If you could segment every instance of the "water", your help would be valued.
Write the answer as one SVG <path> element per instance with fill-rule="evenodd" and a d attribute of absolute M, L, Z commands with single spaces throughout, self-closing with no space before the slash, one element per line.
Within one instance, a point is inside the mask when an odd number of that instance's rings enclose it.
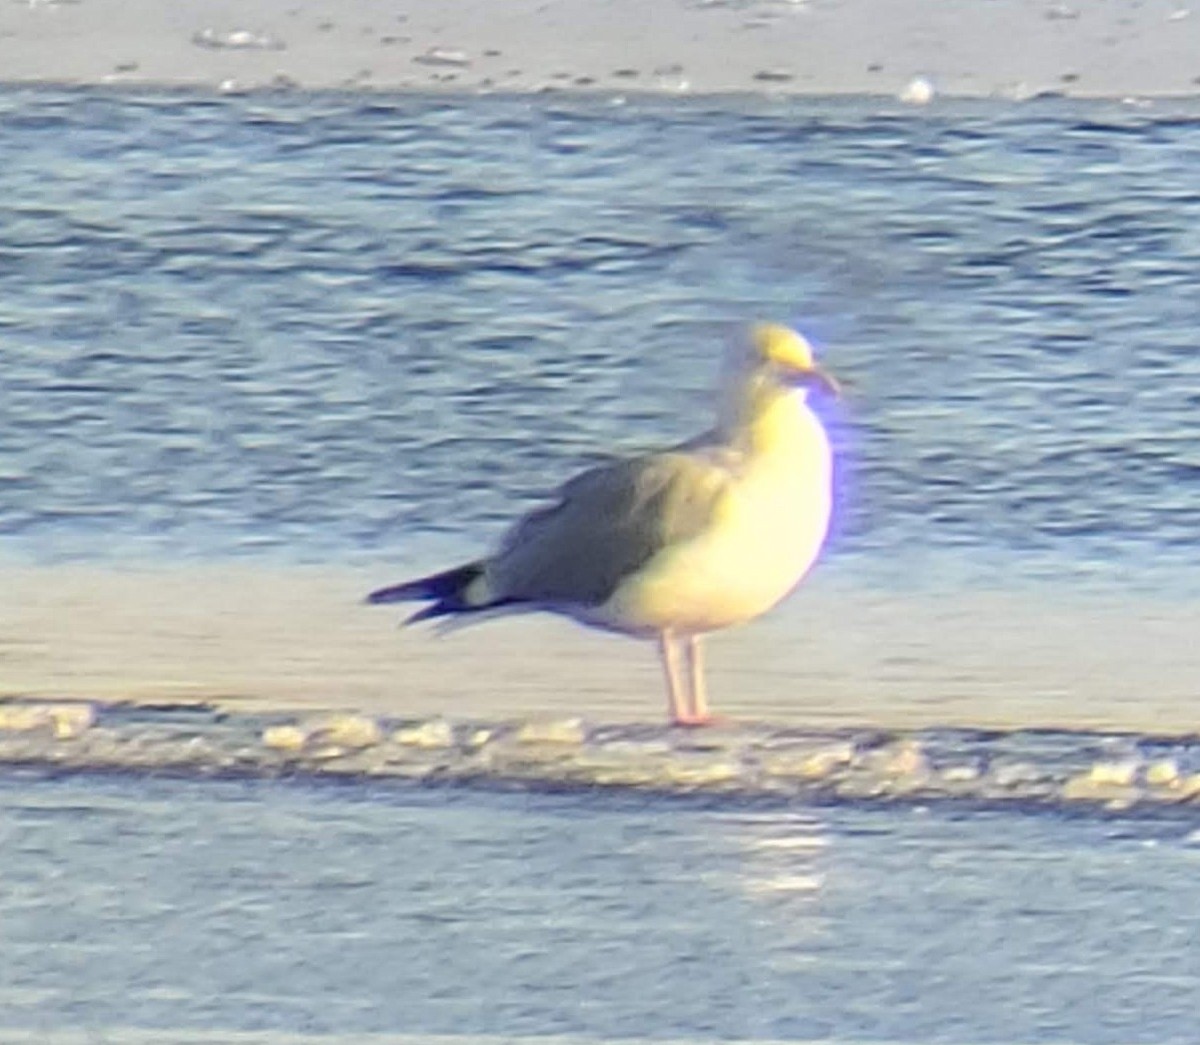
<path fill-rule="evenodd" d="M 1200 456 L 1193 423 L 1200 396 L 1193 276 L 1200 261 L 1200 116 L 1192 109 L 1067 102 L 900 109 L 885 102 L 707 102 L 324 96 L 209 98 L 20 90 L 0 94 L 0 360 L 0 532 L 10 555 L 29 560 L 270 556 L 286 561 L 431 560 L 495 536 L 507 517 L 604 452 L 655 446 L 701 428 L 727 324 L 767 315 L 800 324 L 853 391 L 833 422 L 844 462 L 833 559 L 877 583 L 955 586 L 1042 581 L 1194 594 L 1200 587 L 1194 544 L 1200 509 Z"/>
<path fill-rule="evenodd" d="M 385 1032 L 483 1042 L 521 1035 L 566 1035 L 577 1041 L 761 1040 L 956 1043 L 1190 1043 L 1194 1038 L 1200 908 L 1195 823 L 910 812 L 899 816 L 848 807 L 810 812 L 577 797 L 425 794 L 379 788 L 129 781 L 121 778 L 48 781 L 9 776 L 0 781 L 0 834 L 5 854 L 5 887 L 0 900 L 0 1029 L 35 1031 L 51 1042 L 71 1028 L 133 1041 L 132 1031 L 183 1032 L 290 1032 L 334 1040 Z"/>

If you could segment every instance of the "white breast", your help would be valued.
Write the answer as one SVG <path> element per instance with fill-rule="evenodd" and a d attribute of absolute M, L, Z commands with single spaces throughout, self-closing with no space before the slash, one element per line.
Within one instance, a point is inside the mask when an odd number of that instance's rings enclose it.
<path fill-rule="evenodd" d="M 831 452 L 823 428 L 799 396 L 789 407 L 789 417 L 763 451 L 748 457 L 738 472 L 730 494 L 708 530 L 686 543 L 663 551 L 620 587 L 592 620 L 609 627 L 635 632 L 673 631 L 696 634 L 748 621 L 772 608 L 794 588 L 815 562 L 827 533 L 831 508 Z"/>

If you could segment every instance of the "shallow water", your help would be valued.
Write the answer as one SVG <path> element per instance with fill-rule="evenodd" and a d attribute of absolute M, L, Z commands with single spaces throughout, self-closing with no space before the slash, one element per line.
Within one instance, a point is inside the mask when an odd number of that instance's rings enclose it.
<path fill-rule="evenodd" d="M 387 556 L 425 563 L 493 536 L 508 515 L 608 449 L 640 449 L 700 428 L 726 322 L 767 315 L 799 323 L 823 344 L 827 361 L 853 389 L 834 421 L 843 461 L 840 519 L 829 559 L 872 584 L 1007 585 L 1029 580 L 1194 594 L 1200 587 L 1194 544 L 1200 508 L 1194 273 L 1200 258 L 1200 120 L 1193 109 L 1057 101 L 902 109 L 888 102 L 715 102 L 321 96 L 224 98 L 20 90 L 0 94 L 0 350 L 5 372 L 0 387 L 0 533 L 11 556 L 42 561 L 247 555 L 334 562 Z"/>
<path fill-rule="evenodd" d="M 1191 1043 L 1200 970 L 1194 942 L 1200 929 L 1199 843 L 1193 820 L 946 813 L 915 808 L 897 815 L 849 806 L 812 810 L 577 796 L 430 793 L 361 784 L 321 787 L 275 782 L 205 783 L 85 777 L 52 781 L 10 773 L 0 779 L 0 842 L 6 856 L 0 896 L 0 1032 L 23 1030 L 51 1042 L 85 1029 L 96 1040 L 174 1039 L 174 1032 L 276 1032 L 342 1040 L 357 1034 L 462 1035 L 464 1040 L 499 1041 L 510 1035 L 566 1034 L 573 1040 L 750 1040 L 912 1042 Z"/>

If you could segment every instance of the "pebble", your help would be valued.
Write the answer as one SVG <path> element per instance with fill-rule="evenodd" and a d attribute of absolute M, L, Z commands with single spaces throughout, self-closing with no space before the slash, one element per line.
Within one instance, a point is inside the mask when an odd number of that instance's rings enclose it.
<path fill-rule="evenodd" d="M 92 705 L 84 703 L 0 703 L 0 731 L 17 732 L 49 731 L 57 740 L 73 739 L 85 733 L 95 723 L 95 711 Z"/>
<path fill-rule="evenodd" d="M 794 78 L 792 73 L 783 70 L 773 69 L 764 69 L 756 72 L 753 77 L 754 81 L 765 82 L 787 82 Z"/>
<path fill-rule="evenodd" d="M 95 721 L 95 709 L 89 704 L 65 704 L 52 706 L 50 710 L 54 734 L 57 739 L 73 739 L 81 735 L 91 728 Z"/>
<path fill-rule="evenodd" d="M 470 60 L 465 52 L 440 48 L 432 48 L 421 54 L 413 57 L 412 61 L 418 64 L 430 66 L 440 66 L 465 67 L 471 64 Z"/>
<path fill-rule="evenodd" d="M 1177 763 L 1172 759 L 1162 759 L 1151 763 L 1146 769 L 1145 774 L 1146 784 L 1157 787 L 1169 787 L 1178 783 L 1181 775 Z"/>
<path fill-rule="evenodd" d="M 919 76 L 909 81 L 899 94 L 899 100 L 908 104 L 919 105 L 925 105 L 932 101 L 936 94 L 935 86 L 928 78 Z"/>
<path fill-rule="evenodd" d="M 598 786 L 621 787 L 641 787 L 652 786 L 660 776 L 657 764 L 625 758 L 605 752 L 585 753 L 568 767 L 572 778 Z"/>
<path fill-rule="evenodd" d="M 582 745 L 586 740 L 586 734 L 582 722 L 578 717 L 559 720 L 533 721 L 524 723 L 518 730 L 515 738 L 518 743 L 529 745 L 543 744 L 566 745 Z"/>
<path fill-rule="evenodd" d="M 255 33 L 248 30 L 238 30 L 223 32 L 210 28 L 206 28 L 193 33 L 191 40 L 193 44 L 207 49 L 254 50 L 286 50 L 286 44 L 281 40 L 268 34 Z"/>
<path fill-rule="evenodd" d="M 846 742 L 822 747 L 799 751 L 781 751 L 765 754 L 760 761 L 763 769 L 768 775 L 815 780 L 824 779 L 840 768 L 850 764 L 854 756 L 854 746 Z"/>
<path fill-rule="evenodd" d="M 739 767 L 735 764 L 727 761 L 713 760 L 674 760 L 664 765 L 661 778 L 670 783 L 692 787 L 727 783 L 737 779 L 740 775 Z"/>
<path fill-rule="evenodd" d="M 477 750 L 482 748 L 490 742 L 494 734 L 493 730 L 486 728 L 477 728 L 466 738 L 466 748 L 473 750 Z"/>
<path fill-rule="evenodd" d="M 909 778 L 926 776 L 929 771 L 928 762 L 918 742 L 914 740 L 906 739 L 895 741 L 868 753 L 863 760 L 864 766 L 887 778 L 905 777 Z"/>
<path fill-rule="evenodd" d="M 1110 786 L 1127 787 L 1135 783 L 1139 766 L 1135 760 L 1121 760 L 1119 761 L 1101 761 L 1094 764 L 1087 773 L 1087 778 L 1094 784 L 1098 786 Z"/>
<path fill-rule="evenodd" d="M 0 706 L 0 730 L 19 732 L 24 732 L 39 729 L 48 724 L 49 719 L 44 706 L 23 704 L 7 704 Z"/>
<path fill-rule="evenodd" d="M 974 765 L 965 764 L 947 767 L 941 772 L 941 779 L 948 783 L 962 783 L 976 781 L 980 776 L 980 770 Z"/>
<path fill-rule="evenodd" d="M 1066 801 L 1084 801 L 1101 802 L 1114 807 L 1125 807 L 1136 801 L 1140 796 L 1138 789 L 1135 785 L 1137 770 L 1136 764 L 1131 762 L 1098 762 L 1087 770 L 1068 779 L 1062 787 L 1061 794 Z"/>
<path fill-rule="evenodd" d="M 379 744 L 383 738 L 382 730 L 375 720 L 367 716 L 352 714 L 335 714 L 311 720 L 306 726 L 310 741 L 346 748 L 363 748 Z"/>
<path fill-rule="evenodd" d="M 296 725 L 277 725 L 265 728 L 261 736 L 262 743 L 267 747 L 274 750 L 292 752 L 303 750 L 307 740 L 307 733 Z"/>
<path fill-rule="evenodd" d="M 991 769 L 989 775 L 991 783 L 1000 788 L 1009 789 L 1017 788 L 1037 782 L 1043 778 L 1044 774 L 1038 767 L 1028 762 L 1011 762 L 994 765 Z"/>
<path fill-rule="evenodd" d="M 402 745 L 422 749 L 445 749 L 454 745 L 454 729 L 448 721 L 439 718 L 426 721 L 417 725 L 397 729 L 392 735 L 392 741 Z"/>
<path fill-rule="evenodd" d="M 303 723 L 270 726 L 261 733 L 262 743 L 270 749 L 291 752 L 307 751 L 315 754 L 317 748 L 323 757 L 333 757 L 348 750 L 358 750 L 379 744 L 383 738 L 382 730 L 377 722 L 370 717 L 352 714 L 334 714 L 310 719 Z"/>

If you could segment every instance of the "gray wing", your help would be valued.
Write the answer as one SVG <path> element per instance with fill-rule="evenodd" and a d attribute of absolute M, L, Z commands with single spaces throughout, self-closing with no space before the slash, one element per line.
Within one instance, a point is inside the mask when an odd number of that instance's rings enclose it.
<path fill-rule="evenodd" d="M 486 567 L 489 588 L 494 597 L 540 602 L 594 606 L 605 602 L 622 581 L 667 547 L 689 540 L 708 529 L 732 481 L 728 467 L 714 455 L 668 452 L 606 464 L 583 472 L 560 488 L 557 503 L 529 514 L 516 523 Z"/>

